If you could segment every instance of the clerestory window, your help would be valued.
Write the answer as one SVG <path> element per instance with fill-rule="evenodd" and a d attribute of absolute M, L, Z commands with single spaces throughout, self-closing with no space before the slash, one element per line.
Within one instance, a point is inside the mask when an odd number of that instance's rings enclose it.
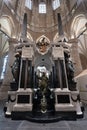
<path fill-rule="evenodd" d="M 7 54 L 4 58 L 2 71 L 1 74 L 0 79 L 4 79 L 4 77 L 6 69 L 8 57 L 8 56 Z"/>
<path fill-rule="evenodd" d="M 60 0 L 54 0 L 52 4 L 53 8 L 53 10 L 57 9 L 60 5 Z"/>
<path fill-rule="evenodd" d="M 42 3 L 39 4 L 39 13 L 43 13 L 41 14 L 46 13 L 46 4 L 42 2 Z"/>
<path fill-rule="evenodd" d="M 25 2 L 25 6 L 31 10 L 32 8 L 32 0 L 26 0 Z"/>

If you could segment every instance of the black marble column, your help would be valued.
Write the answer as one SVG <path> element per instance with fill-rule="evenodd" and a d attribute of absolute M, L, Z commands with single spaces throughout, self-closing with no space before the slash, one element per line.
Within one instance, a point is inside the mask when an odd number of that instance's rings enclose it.
<path fill-rule="evenodd" d="M 67 88 L 68 87 L 67 80 L 66 70 L 64 62 L 64 60 L 59 59 L 55 61 L 55 65 L 54 74 L 55 80 L 54 78 L 55 83 L 55 85 L 54 83 L 55 88 L 62 88 L 60 89 Z"/>
<path fill-rule="evenodd" d="M 62 68 L 60 59 L 58 59 L 57 64 L 57 68 L 58 72 L 57 70 L 59 83 L 59 88 L 63 89 L 63 85 L 62 76 Z"/>
<path fill-rule="evenodd" d="M 56 66 L 54 66 L 56 65 L 52 66 L 52 79 L 53 81 L 52 80 L 53 84 L 53 88 L 56 88 Z"/>
<path fill-rule="evenodd" d="M 54 77 L 55 81 L 55 88 L 60 88 L 59 84 L 59 80 L 58 71 L 58 65 L 57 60 L 53 61 L 55 62 L 55 66 L 54 73 L 55 79 Z"/>
<path fill-rule="evenodd" d="M 31 83 L 33 89 L 34 87 L 34 66 L 32 66 L 31 77 Z"/>

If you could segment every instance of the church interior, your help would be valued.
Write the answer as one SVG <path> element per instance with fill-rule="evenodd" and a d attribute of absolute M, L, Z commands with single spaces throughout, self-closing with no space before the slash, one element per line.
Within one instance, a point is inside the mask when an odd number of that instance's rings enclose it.
<path fill-rule="evenodd" d="M 87 130 L 87 0 L 0 0 L 0 130 L 38 130 L 81 130 Z"/>

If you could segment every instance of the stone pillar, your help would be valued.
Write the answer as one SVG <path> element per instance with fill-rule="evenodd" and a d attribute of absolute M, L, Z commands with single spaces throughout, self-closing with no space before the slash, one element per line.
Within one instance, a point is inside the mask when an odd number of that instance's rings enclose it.
<path fill-rule="evenodd" d="M 38 27 L 39 25 L 39 15 L 38 10 L 39 12 L 38 8 L 39 2 L 38 0 L 33 0 L 32 3 L 33 3 L 32 12 L 32 16 L 30 21 L 32 22 L 30 22 L 32 26 L 34 25 Z"/>
<path fill-rule="evenodd" d="M 24 12 L 25 12 L 25 0 L 22 0 L 22 3 L 21 0 L 17 0 L 18 2 L 16 2 L 16 5 L 15 5 L 16 7 L 15 6 L 16 14 L 18 15 L 16 16 L 17 18 L 21 21 L 23 20 L 23 17 L 24 17 Z M 19 16 L 17 17 L 17 16 Z M 19 18 L 18 17 L 19 17 Z"/>
<path fill-rule="evenodd" d="M 13 44 L 17 43 L 17 40 L 15 39 L 9 39 L 9 50 L 8 57 L 7 68 L 6 72 L 2 85 L 0 89 L 0 99 L 6 99 L 7 97 L 7 93 L 10 87 L 10 82 L 12 81 L 13 77 L 11 71 L 11 67 L 13 64 L 15 58 L 14 55 L 15 50 L 14 49 L 14 45 Z"/>
<path fill-rule="evenodd" d="M 54 17 L 53 8 L 51 2 L 53 1 L 50 0 L 48 0 L 44 3 L 46 3 L 46 13 L 47 11 L 46 16 L 46 27 L 48 27 L 48 28 L 54 25 L 54 19 L 53 15 Z"/>
<path fill-rule="evenodd" d="M 0 17 L 1 17 L 4 4 L 4 0 L 0 0 Z"/>
<path fill-rule="evenodd" d="M 79 75 L 78 74 L 82 72 L 82 67 L 79 54 L 78 49 L 78 39 L 74 39 L 69 43 L 72 43 L 71 52 L 71 57 L 74 64 L 75 72 L 75 76 Z"/>

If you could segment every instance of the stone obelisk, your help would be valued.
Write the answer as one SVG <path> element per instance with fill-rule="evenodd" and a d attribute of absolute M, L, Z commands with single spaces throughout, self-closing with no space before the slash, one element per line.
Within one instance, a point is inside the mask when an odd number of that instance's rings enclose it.
<path fill-rule="evenodd" d="M 24 39 L 27 37 L 27 13 L 25 13 L 24 16 L 22 27 L 21 37 Z"/>
<path fill-rule="evenodd" d="M 62 40 L 62 37 L 64 37 L 64 33 L 63 28 L 62 21 L 60 13 L 57 14 L 58 20 L 58 31 L 60 39 Z"/>

